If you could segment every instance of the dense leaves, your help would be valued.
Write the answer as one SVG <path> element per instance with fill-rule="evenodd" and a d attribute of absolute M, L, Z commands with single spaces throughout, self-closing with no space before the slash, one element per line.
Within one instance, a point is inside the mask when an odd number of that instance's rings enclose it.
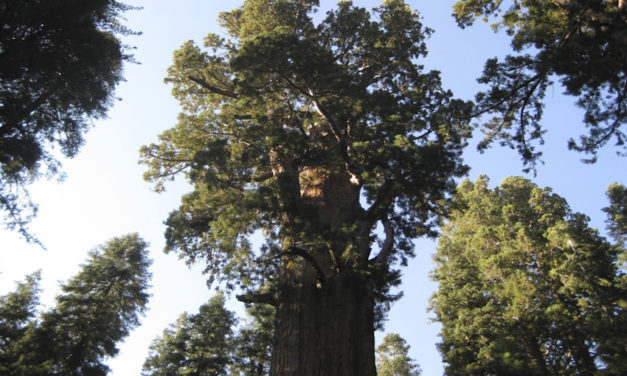
<path fill-rule="evenodd" d="M 377 376 L 420 376 L 420 369 L 408 355 L 409 347 L 401 336 L 394 333 L 390 333 L 385 336 L 382 342 L 376 349 L 377 359 Z"/>
<path fill-rule="evenodd" d="M 3 375 L 107 375 L 109 368 L 102 362 L 108 357 L 116 355 L 118 351 L 116 344 L 128 335 L 131 329 L 139 324 L 139 316 L 146 308 L 149 296 L 147 292 L 150 275 L 148 269 L 150 262 L 147 258 L 146 244 L 136 234 L 114 239 L 91 252 L 87 261 L 77 275 L 61 286 L 61 293 L 57 298 L 55 307 L 39 315 L 36 314 L 38 275 L 27 277 L 26 282 L 18 284 L 17 291 L 0 299 L 0 360 L 0 370 Z"/>
<path fill-rule="evenodd" d="M 375 11 L 376 18 L 348 2 L 342 2 L 317 26 L 308 16 L 316 1 L 246 1 L 243 7 L 220 17 L 231 39 L 209 34 L 205 40 L 206 51 L 189 41 L 177 51 L 166 81 L 173 84 L 173 92 L 183 108 L 177 126 L 161 134 L 159 143 L 142 149 L 142 162 L 149 166 L 146 176 L 161 191 L 165 182 L 182 172 L 194 186 L 194 191 L 183 198 L 183 204 L 167 219 L 167 250 L 177 250 L 189 261 L 207 260 L 209 273 L 226 281 L 245 285 L 277 275 L 268 271 L 278 267 L 278 257 L 298 244 L 315 259 L 331 251 L 340 267 L 369 269 L 370 235 L 378 222 L 384 222 L 388 239 L 384 251 L 378 259 L 386 271 L 387 265 L 412 255 L 410 239 L 422 234 L 434 235 L 434 217 L 439 211 L 439 203 L 453 187 L 453 178 L 467 171 L 460 161 L 467 123 L 455 119 L 469 109 L 465 103 L 451 99 L 451 94 L 442 89 L 436 72 L 423 73 L 414 60 L 426 54 L 424 38 L 428 31 L 421 27 L 417 16 L 402 1 L 387 1 Z M 331 188 L 343 214 L 334 220 L 351 219 L 332 225 L 319 218 L 323 206 L 332 207 Z M 254 253 L 247 237 L 260 229 L 269 243 Z M 362 194 L 370 206 L 362 208 L 358 199 Z"/>
<path fill-rule="evenodd" d="M 74 156 L 83 142 L 83 135 L 90 125 L 90 120 L 104 116 L 113 99 L 113 91 L 122 78 L 122 62 L 131 58 L 117 36 L 132 33 L 119 23 L 120 13 L 131 8 L 115 0 L 0 0 L 0 22 L 2 29 L 0 36 L 0 209 L 4 217 L 4 224 L 9 228 L 18 230 L 27 240 L 35 240 L 25 228 L 36 207 L 29 199 L 26 185 L 42 174 L 57 175 L 59 167 L 56 148 L 66 157 Z"/>
<path fill-rule="evenodd" d="M 542 116 L 545 91 L 555 80 L 559 80 L 567 93 L 578 98 L 577 104 L 585 111 L 584 121 L 589 133 L 581 136 L 579 141 L 569 140 L 569 148 L 590 154 L 588 161 L 595 161 L 598 149 L 613 140 L 616 144 L 620 153 L 626 151 L 624 126 L 627 116 L 627 11 L 622 0 L 545 0 L 539 1 L 517 0 L 510 1 L 490 0 L 459 0 L 454 7 L 454 14 L 460 26 L 465 27 L 471 25 L 477 17 L 483 17 L 486 21 L 495 16 L 494 29 L 505 29 L 512 37 L 512 45 L 516 54 L 510 55 L 501 61 L 495 58 L 487 61 L 483 75 L 478 81 L 490 87 L 477 96 L 478 113 L 492 113 L 496 114 L 485 126 L 486 137 L 479 147 L 485 149 L 494 139 L 518 149 L 528 167 L 532 167 L 542 153 L 535 149 L 537 140 L 541 143 L 545 129 L 540 123 Z"/>
<path fill-rule="evenodd" d="M 142 375 L 154 376 L 204 375 L 209 376 L 232 375 L 261 376 L 269 374 L 270 352 L 273 328 L 272 313 L 265 308 L 264 312 L 253 311 L 253 320 L 236 333 L 237 320 L 234 313 L 224 307 L 225 300 L 222 294 L 218 294 L 199 308 L 199 312 L 193 315 L 183 314 L 174 325 L 164 331 L 163 335 L 155 340 L 150 347 L 150 353 L 144 364 Z"/>
<path fill-rule="evenodd" d="M 435 260 L 437 265 L 433 277 L 440 285 L 431 302 L 438 321 L 442 323 L 440 350 L 446 364 L 446 375 L 483 375 L 487 374 L 528 375 L 622 375 L 627 369 L 627 331 L 625 270 L 616 262 L 623 248 L 613 246 L 587 225 L 587 217 L 571 212 L 564 199 L 521 178 L 506 178 L 496 190 L 488 189 L 486 177 L 474 182 L 464 181 L 456 194 L 450 220 L 443 230 Z"/>

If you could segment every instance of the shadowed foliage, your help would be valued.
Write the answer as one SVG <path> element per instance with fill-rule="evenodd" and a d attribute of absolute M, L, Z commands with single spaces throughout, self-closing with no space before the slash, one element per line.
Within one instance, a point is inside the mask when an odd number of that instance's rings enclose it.
<path fill-rule="evenodd" d="M 114 89 L 122 79 L 122 63 L 132 59 L 118 37 L 133 33 L 120 24 L 121 13 L 132 8 L 115 0 L 0 0 L 0 22 L 2 29 L 0 36 L 0 209 L 5 227 L 19 231 L 28 241 L 37 241 L 27 230 L 28 222 L 36 212 L 36 206 L 29 198 L 27 185 L 41 176 L 59 176 L 58 156 L 72 157 L 77 153 L 92 119 L 103 117 L 112 103 Z"/>
<path fill-rule="evenodd" d="M 546 89 L 558 80 L 567 94 L 577 98 L 577 105 L 585 111 L 583 121 L 589 132 L 569 141 L 568 148 L 589 154 L 588 162 L 595 162 L 598 149 L 613 141 L 621 155 L 627 152 L 624 127 L 627 117 L 627 10 L 623 0 L 544 0 L 538 1 L 516 0 L 459 0 L 454 6 L 454 15 L 461 27 L 469 26 L 480 16 L 486 21 L 493 19 L 494 30 L 504 29 L 511 36 L 514 53 L 501 60 L 494 58 L 488 60 L 479 82 L 487 85 L 489 89 L 478 94 L 476 114 L 495 114 L 483 127 L 486 137 L 478 148 L 482 150 L 495 140 L 518 150 L 528 169 L 532 169 L 542 155 L 535 147 L 542 143 L 545 127 L 541 125 Z"/>

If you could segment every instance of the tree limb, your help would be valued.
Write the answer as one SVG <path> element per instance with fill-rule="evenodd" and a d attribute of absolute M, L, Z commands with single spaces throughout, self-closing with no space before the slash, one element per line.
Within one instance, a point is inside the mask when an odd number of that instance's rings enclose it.
<path fill-rule="evenodd" d="M 245 294 L 236 295 L 236 299 L 241 302 L 247 304 L 255 304 L 253 303 L 262 304 L 268 304 L 273 306 L 277 306 L 276 298 L 275 298 L 274 294 L 270 293 L 247 293 Z"/>
<path fill-rule="evenodd" d="M 213 93 L 220 95 L 229 97 L 233 98 L 237 98 L 238 97 L 237 93 L 223 89 L 219 88 L 208 83 L 204 80 L 193 76 L 188 74 L 187 78 L 197 84 Z"/>
<path fill-rule="evenodd" d="M 392 252 L 394 243 L 394 238 L 395 234 L 391 224 L 387 217 L 381 220 L 383 225 L 386 236 L 380 251 L 378 255 L 374 257 L 371 261 L 373 263 L 387 264 L 390 256 Z"/>
<path fill-rule="evenodd" d="M 296 246 L 290 246 L 288 250 L 280 253 L 277 257 L 288 256 L 299 256 L 312 265 L 316 271 L 318 279 L 322 286 L 326 286 L 326 278 L 322 269 L 311 254 L 310 254 L 305 250 Z"/>
<path fill-rule="evenodd" d="M 391 191 L 393 186 L 393 182 L 391 180 L 387 180 L 382 184 L 377 193 L 377 196 L 374 202 L 366 212 L 366 218 L 372 226 L 376 221 L 386 217 L 388 208 L 391 204 L 394 199 L 393 195 L 391 195 Z"/>

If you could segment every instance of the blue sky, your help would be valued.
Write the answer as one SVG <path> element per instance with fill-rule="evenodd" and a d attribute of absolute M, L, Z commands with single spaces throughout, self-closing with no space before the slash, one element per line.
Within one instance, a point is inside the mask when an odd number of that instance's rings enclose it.
<path fill-rule="evenodd" d="M 239 6 L 240 1 L 188 0 L 126 1 L 145 8 L 127 14 L 127 26 L 144 33 L 140 36 L 128 38 L 127 42 L 136 46 L 135 57 L 142 64 L 126 66 L 126 81 L 119 86 L 116 94 L 120 99 L 110 111 L 108 119 L 98 120 L 86 138 L 86 144 L 76 158 L 63 163 L 67 177 L 64 182 L 42 180 L 32 185 L 31 192 L 34 200 L 40 204 L 39 217 L 32 223 L 32 229 L 48 247 L 47 251 L 23 242 L 17 234 L 0 231 L 2 259 L 0 266 L 0 295 L 12 289 L 15 281 L 38 269 L 42 269 L 43 304 L 52 304 L 59 282 L 74 276 L 90 249 L 114 236 L 136 231 L 151 244 L 151 256 L 154 260 L 152 298 L 142 326 L 134 331 L 120 347 L 121 354 L 109 362 L 115 376 L 139 374 L 149 343 L 184 311 L 193 312 L 213 294 L 206 287 L 201 265 L 189 268 L 174 255 L 163 255 L 163 222 L 170 211 L 178 206 L 180 196 L 190 189 L 182 182 L 175 182 L 162 194 L 155 194 L 142 179 L 143 167 L 137 164 L 139 146 L 155 141 L 158 134 L 175 124 L 178 107 L 163 80 L 175 49 L 190 38 L 201 44 L 207 32 L 220 32 L 216 20 L 218 12 Z M 566 140 L 581 133 L 582 112 L 573 105 L 574 99 L 561 96 L 562 89 L 557 85 L 549 89 L 544 123 L 549 130 L 543 147 L 545 163 L 539 167 L 534 181 L 541 186 L 548 186 L 567 199 L 573 210 L 590 215 L 593 227 L 603 230 L 605 217 L 600 208 L 607 205 L 605 190 L 611 182 L 626 183 L 625 160 L 617 157 L 612 147 L 606 148 L 595 165 L 587 165 L 580 162 L 582 155 L 566 150 Z M 421 1 L 408 1 L 423 17 L 424 24 L 436 30 L 428 42 L 429 56 L 423 63 L 427 68 L 441 71 L 444 85 L 461 98 L 471 99 L 478 88 L 476 82 L 486 58 L 506 54 L 510 45 L 505 35 L 493 33 L 487 24 L 480 23 L 466 30 L 459 29 L 450 15 L 453 0 Z M 393 305 L 385 329 L 402 335 L 411 346 L 411 355 L 421 365 L 424 375 L 442 375 L 441 359 L 436 349 L 438 325 L 428 323 L 427 302 L 435 287 L 428 277 L 435 245 L 433 241 L 421 239 L 416 241 L 416 257 L 404 271 L 403 284 L 404 298 Z M 471 146 L 465 157 L 471 167 L 470 178 L 474 179 L 480 174 L 487 174 L 495 186 L 508 175 L 523 175 L 520 159 L 514 151 L 497 147 L 481 155 L 473 151 Z M 355 1 L 368 9 L 378 5 L 376 1 Z M 321 9 L 332 7 L 335 1 L 321 1 Z M 240 308 L 237 303 L 230 303 L 232 308 Z"/>

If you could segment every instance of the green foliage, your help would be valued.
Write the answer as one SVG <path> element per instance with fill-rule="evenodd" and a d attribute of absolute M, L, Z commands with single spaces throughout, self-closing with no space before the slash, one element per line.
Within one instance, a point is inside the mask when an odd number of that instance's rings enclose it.
<path fill-rule="evenodd" d="M 543 100 L 546 89 L 557 77 L 565 89 L 566 94 L 578 97 L 578 105 L 585 111 L 584 122 L 589 131 L 587 135 L 581 135 L 579 142 L 570 139 L 569 148 L 590 154 L 589 163 L 595 160 L 598 149 L 614 139 L 619 150 L 625 151 L 626 136 L 623 129 L 627 115 L 627 13 L 622 0 L 570 0 L 562 1 L 546 0 L 538 1 L 516 0 L 504 2 L 500 0 L 459 0 L 454 6 L 454 15 L 461 27 L 470 26 L 478 16 L 486 21 L 495 16 L 494 30 L 503 29 L 512 37 L 512 47 L 517 54 L 507 56 L 503 62 L 493 58 L 487 61 L 483 75 L 478 81 L 489 86 L 488 90 L 477 95 L 478 108 L 477 113 L 492 113 L 496 114 L 485 126 L 486 137 L 479 147 L 483 150 L 494 140 L 518 149 L 525 163 L 532 168 L 542 154 L 535 149 L 534 140 L 542 144 L 542 136 L 545 131 L 540 123 L 543 110 Z"/>
<path fill-rule="evenodd" d="M 382 342 L 376 349 L 377 361 L 377 375 L 382 376 L 420 376 L 420 369 L 408 355 L 409 346 L 401 336 L 394 333 L 390 333 L 385 336 Z"/>
<path fill-rule="evenodd" d="M 617 265 L 617 257 L 625 250 L 611 245 L 587 224 L 588 219 L 580 214 L 572 213 L 565 200 L 546 188 L 542 189 L 525 179 L 516 177 L 506 178 L 496 190 L 489 189 L 487 178 L 481 177 L 477 182 L 463 181 L 455 196 L 449 221 L 444 228 L 435 259 L 436 267 L 433 277 L 440 285 L 432 300 L 432 308 L 442 326 L 440 349 L 446 364 L 446 375 L 467 375 L 503 374 L 512 375 L 621 375 L 627 368 L 627 330 L 624 273 Z"/>
<path fill-rule="evenodd" d="M 77 275 L 61 286 L 62 293 L 57 298 L 56 306 L 36 317 L 38 275 L 28 277 L 27 282 L 18 285 L 17 291 L 0 299 L 0 321 L 3 325 L 0 346 L 1 370 L 3 375 L 106 375 L 109 369 L 103 362 L 104 358 L 116 355 L 118 351 L 116 344 L 128 335 L 130 330 L 139 324 L 139 315 L 145 310 L 149 296 L 147 292 L 150 275 L 148 269 L 150 262 L 147 258 L 147 244 L 136 235 L 130 235 L 114 239 L 91 252 L 87 261 Z"/>
<path fill-rule="evenodd" d="M 142 375 L 153 376 L 204 375 L 210 376 L 231 375 L 245 375 L 249 376 L 269 374 L 270 346 L 273 332 L 272 321 L 272 313 L 266 306 L 253 312 L 254 321 L 236 333 L 234 331 L 237 321 L 234 313 L 224 307 L 225 300 L 222 294 L 217 294 L 199 308 L 199 313 L 193 315 L 183 314 L 174 325 L 164 331 L 163 335 L 155 340 L 150 347 L 150 353 L 144 364 Z"/>
<path fill-rule="evenodd" d="M 73 157 L 83 142 L 83 134 L 89 128 L 91 119 L 104 116 L 113 99 L 113 91 L 122 78 L 122 63 L 132 59 L 117 36 L 133 33 L 119 24 L 120 14 L 131 8 L 115 0 L 0 0 L 0 22 L 3 26 L 0 36 L 0 209 L 3 213 L 4 223 L 9 229 L 17 229 L 27 240 L 34 241 L 26 226 L 37 208 L 29 199 L 26 185 L 41 175 L 58 175 L 59 163 L 51 150 L 57 146 L 65 157 Z"/>
<path fill-rule="evenodd" d="M 20 345 L 20 338 L 22 338 L 35 317 L 35 313 L 38 303 L 38 285 L 40 278 L 40 272 L 38 272 L 26 277 L 26 281 L 17 284 L 16 291 L 4 296 L 0 297 L 0 373 L 4 374 L 9 372 L 11 368 L 10 364 L 19 357 Z"/>
<path fill-rule="evenodd" d="M 267 305 L 254 305 L 246 309 L 250 320 L 241 328 L 240 328 L 235 339 L 235 351 L 232 357 L 235 360 L 231 366 L 229 376 L 264 376 L 270 374 L 270 368 L 272 349 L 274 330 L 274 307 Z"/>
<path fill-rule="evenodd" d="M 627 242 L 627 188 L 620 184 L 614 183 L 609 186 L 607 195 L 611 205 L 603 210 L 608 214 L 608 219 L 607 221 L 610 232 L 614 239 L 625 248 L 625 242 Z"/>
<path fill-rule="evenodd" d="M 460 159 L 468 129 L 469 104 L 453 99 L 450 92 L 442 89 L 438 72 L 425 72 L 415 62 L 426 54 L 425 39 L 430 31 L 422 27 L 417 14 L 401 1 L 389 0 L 371 13 L 344 0 L 316 26 L 310 17 L 317 1 L 284 1 L 248 0 L 240 8 L 219 17 L 229 36 L 207 35 L 204 49 L 188 41 L 176 53 L 166 79 L 183 109 L 177 125 L 161 134 L 159 143 L 143 147 L 140 161 L 149 167 L 144 177 L 162 191 L 165 182 L 182 173 L 194 187 L 194 191 L 183 197 L 181 207 L 172 213 L 166 222 L 167 251 L 178 251 L 187 262 L 205 261 L 211 277 L 249 290 L 277 277 L 281 256 L 298 254 L 318 263 L 324 275 L 350 269 L 378 283 L 381 300 L 392 298 L 387 292 L 399 278 L 389 267 L 395 263 L 404 263 L 412 254 L 412 239 L 421 235 L 434 235 L 441 204 L 454 185 L 453 177 L 467 172 Z M 247 237 L 260 230 L 268 241 L 259 251 L 252 249 Z M 370 256 L 372 242 L 377 241 L 386 248 L 376 260 Z M 386 223 L 386 238 L 377 240 L 376 223 Z M 367 209 L 359 204 L 360 193 L 368 201 Z"/>
<path fill-rule="evenodd" d="M 163 336 L 154 341 L 150 348 L 150 354 L 144 365 L 143 375 L 207 375 L 214 376 L 227 375 L 227 367 L 232 361 L 229 357 L 233 350 L 233 334 L 232 327 L 236 322 L 234 314 L 224 308 L 224 298 L 222 294 L 217 294 L 208 303 L 201 306 L 198 314 L 193 315 L 183 314 L 172 327 L 165 330 Z"/>

